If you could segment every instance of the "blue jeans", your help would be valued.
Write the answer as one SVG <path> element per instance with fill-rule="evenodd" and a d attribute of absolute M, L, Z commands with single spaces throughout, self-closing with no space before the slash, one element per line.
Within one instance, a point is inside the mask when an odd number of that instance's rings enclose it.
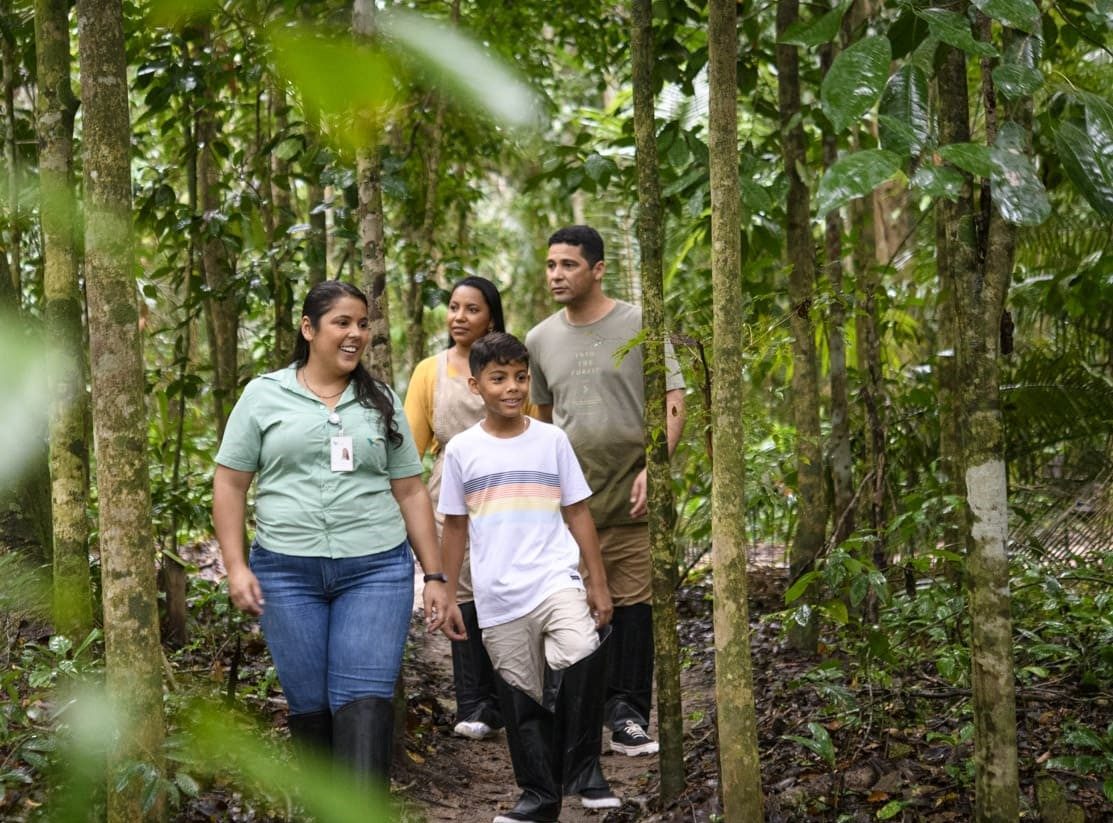
<path fill-rule="evenodd" d="M 250 553 L 250 565 L 259 582 L 265 601 L 261 625 L 292 715 L 329 710 L 334 712 L 351 701 L 370 696 L 391 698 L 399 671 L 413 606 L 413 558 L 407 541 L 387 552 L 348 558 L 299 557 L 271 552 L 256 544 Z"/>

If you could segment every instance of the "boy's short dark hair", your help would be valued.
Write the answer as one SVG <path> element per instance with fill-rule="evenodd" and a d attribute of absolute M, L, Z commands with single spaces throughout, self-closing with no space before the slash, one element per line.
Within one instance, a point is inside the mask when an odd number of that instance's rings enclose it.
<path fill-rule="evenodd" d="M 557 243 L 581 247 L 583 256 L 591 268 L 604 259 L 604 242 L 599 232 L 590 226 L 584 225 L 572 225 L 560 229 L 550 236 L 548 243 L 549 248 Z"/>
<path fill-rule="evenodd" d="M 492 362 L 502 365 L 519 362 L 529 366 L 529 353 L 524 344 L 513 335 L 503 332 L 492 332 L 482 337 L 472 344 L 469 356 L 469 366 L 472 376 L 478 378 L 483 369 Z"/>

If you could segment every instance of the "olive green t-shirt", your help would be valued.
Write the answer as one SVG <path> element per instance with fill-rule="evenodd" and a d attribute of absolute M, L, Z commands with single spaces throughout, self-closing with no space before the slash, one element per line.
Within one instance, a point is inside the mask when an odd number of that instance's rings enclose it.
<path fill-rule="evenodd" d="M 553 406 L 553 422 L 567 433 L 593 492 L 589 505 L 597 528 L 642 522 L 630 517 L 630 491 L 634 478 L 646 463 L 643 424 L 644 401 L 643 346 L 635 346 L 616 363 L 616 353 L 640 333 L 642 327 L 641 308 L 618 300 L 606 317 L 587 325 L 570 325 L 562 309 L 528 331 L 525 342 L 530 354 L 533 403 Z M 667 390 L 682 389 L 685 385 L 671 345 L 666 343 Z"/>
<path fill-rule="evenodd" d="M 229 417 L 216 462 L 231 469 L 255 473 L 256 540 L 263 548 L 283 554 L 330 557 L 364 556 L 395 548 L 406 538 L 405 526 L 389 481 L 420 474 L 423 470 L 398 397 L 390 390 L 395 423 L 404 440 L 397 447 L 389 441 L 383 418 L 376 409 L 364 407 L 356 399 L 353 385 L 349 385 L 337 403 L 334 418 L 326 405 L 299 385 L 293 366 L 255 378 L 248 384 Z M 331 467 L 331 437 L 340 434 L 351 438 L 353 471 L 335 473 Z"/>

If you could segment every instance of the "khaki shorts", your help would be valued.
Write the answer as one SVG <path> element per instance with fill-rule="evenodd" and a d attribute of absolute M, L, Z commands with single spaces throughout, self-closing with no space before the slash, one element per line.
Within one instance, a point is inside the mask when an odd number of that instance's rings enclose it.
<path fill-rule="evenodd" d="M 604 567 L 607 577 L 609 592 L 615 607 L 652 602 L 652 564 L 647 524 L 634 524 L 599 529 L 598 533 Z"/>
<path fill-rule="evenodd" d="M 588 656 L 598 648 L 599 639 L 584 591 L 576 588 L 565 588 L 553 593 L 527 614 L 512 621 L 483 629 L 482 639 L 494 668 L 508 684 L 527 694 L 540 704 L 543 700 L 545 665 L 554 670 L 565 669 Z"/>

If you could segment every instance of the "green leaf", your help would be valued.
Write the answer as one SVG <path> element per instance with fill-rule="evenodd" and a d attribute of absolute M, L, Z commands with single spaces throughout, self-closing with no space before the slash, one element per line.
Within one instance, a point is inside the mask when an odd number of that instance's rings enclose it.
<path fill-rule="evenodd" d="M 1020 125 L 1010 121 L 1001 126 L 991 152 L 995 167 L 994 172 L 990 177 L 993 202 L 999 213 L 1006 221 L 1016 225 L 1039 225 L 1050 215 L 1051 207 L 1046 191 L 1027 152 L 1025 131 Z"/>
<path fill-rule="evenodd" d="M 990 44 L 977 40 L 972 33 L 969 20 L 965 16 L 939 8 L 917 9 L 917 14 L 928 23 L 931 33 L 940 40 L 971 55 L 991 57 L 998 55 L 997 49 Z"/>
<path fill-rule="evenodd" d="M 888 39 L 881 36 L 872 36 L 861 40 L 839 54 L 821 84 L 822 108 L 837 133 L 844 131 L 872 108 L 884 87 L 891 58 L 891 47 Z"/>
<path fill-rule="evenodd" d="M 593 180 L 603 186 L 607 185 L 611 176 L 617 169 L 616 165 L 611 159 L 594 152 L 587 156 L 584 162 L 584 168 L 588 176 Z"/>
<path fill-rule="evenodd" d="M 847 605 L 840 600 L 833 600 L 824 605 L 823 610 L 826 614 L 828 618 L 838 625 L 845 626 L 849 621 L 849 615 Z"/>
<path fill-rule="evenodd" d="M 812 582 L 819 576 L 819 572 L 815 571 L 811 571 L 802 575 L 789 587 L 784 596 L 786 605 L 790 604 L 802 596 Z"/>
<path fill-rule="evenodd" d="M 1034 35 L 1015 39 L 1007 49 L 1001 63 L 992 72 L 995 87 L 1008 99 L 1030 96 L 1042 86 L 1045 78 L 1038 66 L 1042 53 L 1042 38 Z"/>
<path fill-rule="evenodd" d="M 988 178 L 993 174 L 995 167 L 991 155 L 989 147 L 974 143 L 956 143 L 940 147 L 938 152 L 941 157 L 964 171 L 975 176 Z"/>
<path fill-rule="evenodd" d="M 972 0 L 973 5 L 983 12 L 987 16 L 997 20 L 1006 26 L 1032 34 L 1040 30 L 1041 13 L 1033 0 Z"/>
<path fill-rule="evenodd" d="M 798 20 L 788 27 L 778 42 L 785 44 L 809 47 L 816 47 L 833 41 L 839 33 L 843 16 L 852 3 L 845 0 L 835 8 L 820 16 L 807 21 Z"/>
<path fill-rule="evenodd" d="M 1060 124 L 1053 134 L 1059 160 L 1068 176 L 1093 209 L 1104 218 L 1113 220 L 1113 177 L 1095 152 L 1095 147 L 1085 131 L 1074 123 L 1068 121 Z"/>
<path fill-rule="evenodd" d="M 904 808 L 904 802 L 900 800 L 891 800 L 877 811 L 876 816 L 878 820 L 889 820 L 901 813 Z"/>
<path fill-rule="evenodd" d="M 857 575 L 851 581 L 849 588 L 849 597 L 851 606 L 858 606 L 866 597 L 869 591 L 869 582 L 868 578 L 862 575 Z"/>
<path fill-rule="evenodd" d="M 743 176 L 739 180 L 741 200 L 743 204 L 753 212 L 762 212 L 769 211 L 773 206 L 773 201 L 767 189 L 757 183 L 751 178 Z"/>
<path fill-rule="evenodd" d="M 883 149 L 871 149 L 842 156 L 828 168 L 820 182 L 816 197 L 817 220 L 855 198 L 865 195 L 900 172 L 901 157 Z"/>
<path fill-rule="evenodd" d="M 957 200 L 961 194 L 966 178 L 957 170 L 948 166 L 923 165 L 915 172 L 910 181 L 910 185 L 921 190 L 926 194 L 934 198 L 945 198 L 952 201 Z"/>
<path fill-rule="evenodd" d="M 891 42 L 893 59 L 900 59 L 911 53 L 923 43 L 928 34 L 927 22 L 919 17 L 911 9 L 905 9 L 893 24 L 888 27 L 886 33 Z"/>
<path fill-rule="evenodd" d="M 376 24 L 387 37 L 384 42 L 403 44 L 409 57 L 417 57 L 437 79 L 500 122 L 508 126 L 530 128 L 541 123 L 541 105 L 536 93 L 475 40 L 468 37 L 459 29 L 393 5 L 377 14 Z"/>
<path fill-rule="evenodd" d="M 274 150 L 275 156 L 281 160 L 289 160 L 296 156 L 302 148 L 302 140 L 299 138 L 290 138 L 280 142 Z"/>
<path fill-rule="evenodd" d="M 1113 106 L 1105 99 L 1097 95 L 1082 92 L 1079 96 L 1085 107 L 1086 132 L 1094 146 L 1096 157 L 1102 161 L 1102 165 L 1108 170 L 1113 166 Z"/>
<path fill-rule="evenodd" d="M 904 155 L 920 153 L 930 140 L 931 128 L 928 100 L 928 85 L 926 76 L 917 66 L 905 65 L 890 77 L 881 98 L 879 109 L 880 139 L 882 148 Z"/>

